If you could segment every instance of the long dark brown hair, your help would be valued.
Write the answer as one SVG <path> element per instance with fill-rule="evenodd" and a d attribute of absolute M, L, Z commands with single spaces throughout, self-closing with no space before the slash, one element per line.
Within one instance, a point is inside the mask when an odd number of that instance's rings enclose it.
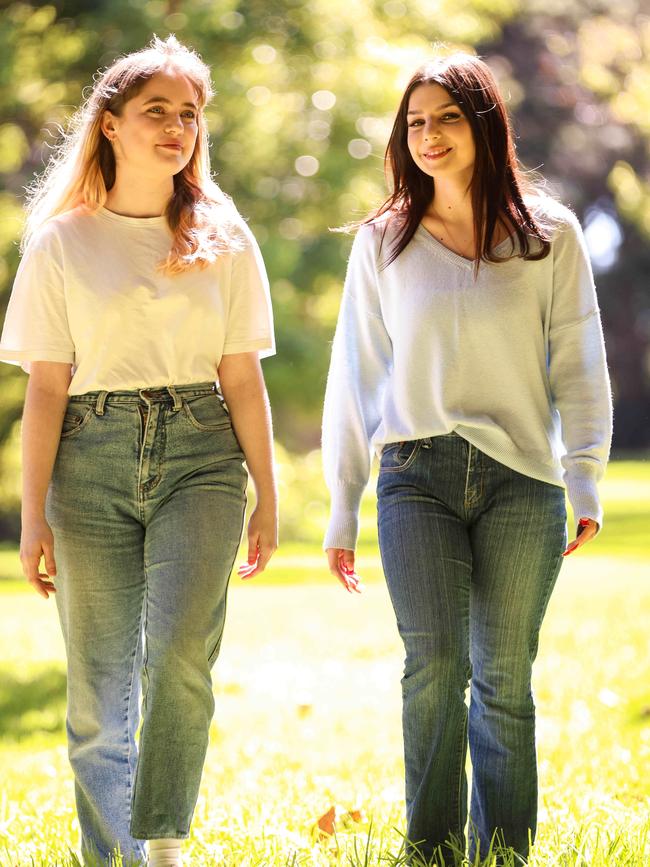
<path fill-rule="evenodd" d="M 390 223 L 400 227 L 382 268 L 394 261 L 412 239 L 435 194 L 435 180 L 419 168 L 413 160 L 407 144 L 408 128 L 407 113 L 411 94 L 418 86 L 436 84 L 443 87 L 467 117 L 472 131 L 476 153 L 470 186 L 475 238 L 480 252 L 475 261 L 475 273 L 481 261 L 502 262 L 511 257 L 496 256 L 491 249 L 499 220 L 513 230 L 520 245 L 517 255 L 528 260 L 544 259 L 549 253 L 552 220 L 542 212 L 534 214 L 524 200 L 524 195 L 542 194 L 540 177 L 524 170 L 517 158 L 511 126 L 504 102 L 490 68 L 479 57 L 464 53 L 456 53 L 422 65 L 410 79 L 401 100 L 385 154 L 385 171 L 388 179 L 392 175 L 392 195 L 362 223 L 384 222 L 384 233 Z M 532 250 L 531 237 L 539 242 Z"/>

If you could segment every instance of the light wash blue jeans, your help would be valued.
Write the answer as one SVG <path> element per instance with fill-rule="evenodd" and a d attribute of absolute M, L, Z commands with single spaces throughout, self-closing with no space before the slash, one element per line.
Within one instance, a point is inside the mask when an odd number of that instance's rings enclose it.
<path fill-rule="evenodd" d="M 227 585 L 242 532 L 247 477 L 241 451 L 222 401 L 212 382 L 135 391 L 87 393 L 69 400 L 47 502 L 47 518 L 53 531 L 58 572 L 56 598 L 68 659 L 67 733 L 85 859 L 109 861 L 117 846 L 123 855 L 136 861 L 147 857 L 143 840 L 163 837 L 186 838 L 196 802 L 214 706 L 210 670 L 218 654 L 225 618 Z M 142 727 L 136 744 L 142 694 Z"/>
<path fill-rule="evenodd" d="M 386 446 L 382 454 L 378 484 L 379 541 L 384 570 L 406 656 L 402 686 L 408 839 L 428 858 L 442 854 L 448 864 L 455 864 L 452 848 L 444 844 L 453 834 L 464 848 L 467 813 L 466 749 L 469 741 L 473 772 L 470 812 L 470 858 L 478 847 L 485 857 L 493 834 L 525 858 L 536 829 L 537 787 L 534 704 L 531 689 L 531 673 L 543 617 L 559 571 L 566 542 L 565 494 L 563 488 L 524 476 L 491 459 L 455 433 Z M 464 700 L 468 681 L 471 685 L 469 714 Z"/>

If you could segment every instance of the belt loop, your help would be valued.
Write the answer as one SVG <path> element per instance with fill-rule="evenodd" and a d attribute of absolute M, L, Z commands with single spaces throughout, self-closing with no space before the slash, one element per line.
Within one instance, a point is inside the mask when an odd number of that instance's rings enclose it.
<path fill-rule="evenodd" d="M 173 399 L 174 403 L 173 406 L 173 410 L 176 411 L 180 410 L 182 407 L 182 402 L 173 385 L 168 385 L 167 390 L 169 394 Z"/>
<path fill-rule="evenodd" d="M 107 391 L 101 391 L 98 396 L 95 408 L 96 415 L 100 416 L 104 416 L 104 410 L 105 402 L 108 396 L 109 392 Z"/>

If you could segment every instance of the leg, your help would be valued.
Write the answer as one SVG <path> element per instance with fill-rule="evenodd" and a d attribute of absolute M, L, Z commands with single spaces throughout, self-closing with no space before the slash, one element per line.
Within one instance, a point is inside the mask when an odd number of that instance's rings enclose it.
<path fill-rule="evenodd" d="M 469 718 L 469 739 L 473 769 L 471 807 L 470 858 L 479 846 L 483 858 L 496 829 L 507 846 L 511 846 L 525 858 L 536 829 L 537 795 L 537 773 L 535 743 L 535 712 L 531 686 L 532 664 L 537 653 L 539 629 L 560 568 L 565 541 L 566 512 L 563 489 L 516 473 L 484 456 L 488 491 L 491 487 L 493 496 L 470 530 L 474 565 L 471 593 L 471 656 L 473 672 Z"/>
<path fill-rule="evenodd" d="M 145 576 L 141 567 L 142 529 L 139 525 L 123 526 L 118 533 L 107 533 L 104 529 L 76 526 L 85 521 L 83 509 L 78 509 L 79 521 L 67 520 L 65 528 L 54 526 L 55 548 L 58 570 L 56 598 L 68 657 L 68 694 L 67 727 L 69 755 L 75 778 L 76 802 L 82 837 L 82 855 L 92 863 L 93 855 L 108 860 L 117 847 L 125 858 L 145 858 L 144 846 L 129 834 L 130 806 L 137 756 L 135 737 L 139 716 L 141 645 L 141 616 Z"/>
<path fill-rule="evenodd" d="M 444 843 L 453 835 L 463 850 L 467 805 L 467 786 L 465 773 L 467 712 L 464 698 L 470 673 L 468 649 L 469 592 L 472 564 L 468 534 L 465 524 L 450 504 L 455 466 L 447 465 L 443 453 L 458 446 L 455 442 L 434 438 L 432 448 L 426 442 L 419 455 L 405 470 L 393 471 L 390 454 L 383 460 L 378 487 L 379 541 L 386 580 L 406 653 L 405 668 L 402 681 L 407 823 L 407 837 L 427 859 L 441 851 L 448 863 L 454 863 L 453 850 Z"/>
<path fill-rule="evenodd" d="M 187 837 L 198 792 L 214 706 L 210 670 L 218 654 L 225 619 L 227 585 L 241 536 L 244 510 L 246 475 L 239 455 L 235 460 L 218 461 L 209 473 L 188 477 L 167 495 L 159 491 L 156 507 L 147 523 L 145 547 L 147 584 L 145 611 L 146 650 L 143 677 L 144 702 L 139 761 L 133 796 L 131 834 L 142 839 Z"/>

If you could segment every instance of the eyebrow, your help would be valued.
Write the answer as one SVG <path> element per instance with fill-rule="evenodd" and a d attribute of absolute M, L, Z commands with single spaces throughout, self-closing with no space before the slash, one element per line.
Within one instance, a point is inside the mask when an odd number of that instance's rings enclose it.
<path fill-rule="evenodd" d="M 449 102 L 440 105 L 434 110 L 441 110 L 447 107 L 456 106 L 456 102 Z M 406 114 L 421 114 L 425 112 L 419 109 L 408 110 Z"/>
<path fill-rule="evenodd" d="M 153 103 L 159 103 L 172 104 L 172 101 L 165 97 L 159 96 L 154 96 L 144 102 L 143 106 Z M 193 103 L 189 102 L 185 102 L 181 104 L 186 107 L 190 107 L 196 111 L 198 111 L 197 106 Z"/>

